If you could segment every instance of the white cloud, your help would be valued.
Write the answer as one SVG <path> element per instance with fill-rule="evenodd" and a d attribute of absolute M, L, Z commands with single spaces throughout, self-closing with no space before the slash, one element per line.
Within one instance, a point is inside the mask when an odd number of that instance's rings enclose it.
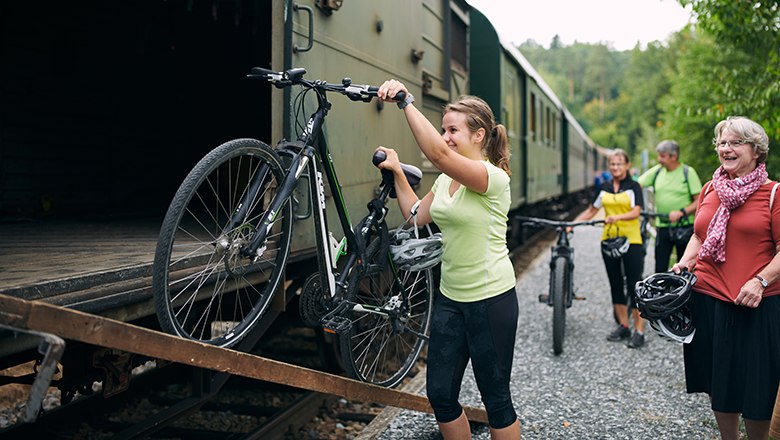
<path fill-rule="evenodd" d="M 587 43 L 606 43 L 618 50 L 630 50 L 639 41 L 643 48 L 648 42 L 665 40 L 673 33 L 683 28 L 690 21 L 690 11 L 685 9 L 675 0 L 467 0 L 471 5 L 487 16 L 503 37 L 517 44 L 531 39 L 548 48 L 553 36 L 558 34 L 564 44 L 571 44 L 576 41 Z"/>

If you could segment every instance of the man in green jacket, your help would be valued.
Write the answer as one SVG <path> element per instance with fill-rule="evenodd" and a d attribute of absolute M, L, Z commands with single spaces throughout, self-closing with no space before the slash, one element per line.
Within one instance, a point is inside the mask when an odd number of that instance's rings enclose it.
<path fill-rule="evenodd" d="M 650 168 L 637 179 L 639 184 L 645 188 L 653 188 L 656 213 L 668 215 L 668 219 L 656 218 L 655 267 L 655 273 L 668 271 L 672 248 L 676 249 L 676 254 L 678 258 L 683 255 L 685 248 L 693 232 L 693 215 L 696 211 L 698 200 L 702 185 L 698 175 L 693 168 L 679 161 L 679 145 L 674 140 L 663 140 L 656 147 L 658 164 Z"/>

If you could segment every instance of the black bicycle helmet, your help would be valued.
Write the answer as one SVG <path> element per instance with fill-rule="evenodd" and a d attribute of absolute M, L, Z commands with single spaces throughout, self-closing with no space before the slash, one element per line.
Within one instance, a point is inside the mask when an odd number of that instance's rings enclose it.
<path fill-rule="evenodd" d="M 691 289 L 697 278 L 694 274 L 688 271 L 683 271 L 679 274 L 668 272 L 658 273 L 651 275 L 645 279 L 636 283 L 635 288 L 638 309 L 642 317 L 649 320 L 665 318 L 678 310 L 687 302 L 691 294 Z"/>
<path fill-rule="evenodd" d="M 648 320 L 652 329 L 661 336 L 674 341 L 686 343 L 691 340 L 695 331 L 692 321 L 691 311 L 687 304 L 691 296 L 692 287 L 698 278 L 692 273 L 684 270 L 679 274 L 668 272 L 654 274 L 641 281 L 637 282 L 635 288 L 637 307 L 642 317 Z"/>
<path fill-rule="evenodd" d="M 628 251 L 630 244 L 626 236 L 618 236 L 601 241 L 601 249 L 603 254 L 609 257 L 614 258 L 618 258 L 625 254 Z"/>

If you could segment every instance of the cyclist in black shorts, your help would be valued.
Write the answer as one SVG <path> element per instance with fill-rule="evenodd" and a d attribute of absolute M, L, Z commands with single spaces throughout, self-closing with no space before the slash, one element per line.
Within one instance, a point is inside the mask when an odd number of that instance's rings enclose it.
<path fill-rule="evenodd" d="M 619 322 L 616 328 L 608 334 L 607 340 L 612 341 L 627 340 L 626 345 L 630 348 L 639 348 L 645 344 L 644 327 L 644 320 L 640 317 L 637 309 L 633 309 L 633 333 L 629 328 L 628 305 L 633 295 L 636 282 L 641 280 L 644 263 L 644 255 L 639 220 L 643 199 L 641 186 L 627 174 L 631 164 L 627 154 L 622 149 L 616 149 L 607 157 L 612 179 L 603 183 L 593 202 L 575 221 L 592 219 L 602 207 L 605 211 L 605 224 L 601 242 L 602 254 L 610 286 L 614 315 Z"/>
<path fill-rule="evenodd" d="M 421 151 L 441 171 L 432 188 L 420 201 L 417 216 L 418 226 L 434 221 L 441 230 L 443 247 L 440 290 L 433 307 L 427 371 L 427 394 L 444 439 L 470 439 L 470 427 L 458 399 L 465 368 L 470 360 L 488 417 L 492 439 L 516 439 L 520 438 L 520 426 L 511 398 L 509 386 L 518 314 L 514 269 L 508 256 L 506 241 L 507 214 L 510 206 L 510 197 L 507 136 L 504 126 L 495 123 L 491 108 L 481 99 L 468 96 L 445 106 L 441 134 L 412 104 L 414 98 L 400 82 L 390 79 L 379 88 L 378 96 L 388 101 L 400 92 L 406 93 L 406 99 L 399 103 Z M 403 176 L 395 150 L 379 147 L 387 153 L 387 158 L 379 167 L 394 171 L 397 198 L 402 212 L 407 219 L 418 198 Z"/>

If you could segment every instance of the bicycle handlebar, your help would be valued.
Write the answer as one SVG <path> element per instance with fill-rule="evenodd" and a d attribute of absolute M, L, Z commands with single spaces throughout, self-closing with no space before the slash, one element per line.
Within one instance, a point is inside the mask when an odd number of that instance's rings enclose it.
<path fill-rule="evenodd" d="M 379 88 L 376 86 L 352 84 L 351 78 L 343 78 L 341 84 L 334 84 L 319 80 L 312 81 L 304 79 L 303 76 L 307 71 L 303 68 L 293 68 L 283 72 L 278 72 L 254 66 L 246 77 L 250 79 L 264 79 L 272 83 L 276 88 L 283 88 L 298 84 L 308 88 L 315 88 L 326 91 L 339 93 L 354 101 L 370 102 L 377 94 Z M 406 94 L 402 92 L 398 92 L 392 99 L 399 102 L 405 100 Z"/>
<path fill-rule="evenodd" d="M 541 218 L 520 216 L 516 218 L 520 220 L 521 224 L 532 225 L 541 225 L 555 227 L 564 227 L 562 228 L 574 227 L 584 225 L 594 225 L 603 224 L 605 220 L 599 220 L 577 221 L 578 222 L 570 221 L 560 221 Z"/>
<path fill-rule="evenodd" d="M 648 219 L 654 218 L 658 218 L 664 221 L 668 221 L 668 214 L 655 213 L 642 211 L 639 216 L 641 216 Z"/>

